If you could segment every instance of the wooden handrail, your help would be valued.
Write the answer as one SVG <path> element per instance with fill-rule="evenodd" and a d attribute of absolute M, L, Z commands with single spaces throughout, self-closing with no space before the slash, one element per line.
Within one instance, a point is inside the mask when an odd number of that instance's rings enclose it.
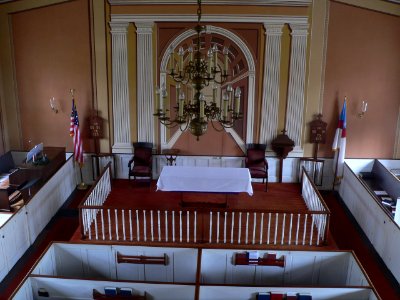
<path fill-rule="evenodd" d="M 111 162 L 109 162 L 102 171 L 100 175 L 96 180 L 95 182 L 91 187 L 82 200 L 78 206 L 78 208 L 84 208 L 86 207 L 84 204 L 85 202 L 88 198 L 92 192 L 96 187 L 98 183 L 101 179 L 107 170 L 108 169 L 110 169 L 111 172 Z"/>
<path fill-rule="evenodd" d="M 106 210 L 108 209 L 113 210 L 117 209 L 118 210 L 123 210 L 127 211 L 129 210 L 134 211 L 138 210 L 139 211 L 151 211 L 155 212 L 158 211 L 162 212 L 167 211 L 171 211 L 180 212 L 178 211 L 187 212 L 185 211 L 194 212 L 219 212 L 225 212 L 229 213 L 233 212 L 238 213 L 236 212 L 249 213 L 262 213 L 297 214 L 330 214 L 330 211 L 317 211 L 305 210 L 301 211 L 297 210 L 284 210 L 286 211 L 278 210 L 256 209 L 225 208 L 220 209 L 216 208 L 195 208 L 173 209 L 165 209 L 143 208 L 130 208 L 122 206 L 118 207 L 119 206 L 112 206 L 104 205 L 102 206 L 82 206 L 81 209 L 101 209 Z"/>

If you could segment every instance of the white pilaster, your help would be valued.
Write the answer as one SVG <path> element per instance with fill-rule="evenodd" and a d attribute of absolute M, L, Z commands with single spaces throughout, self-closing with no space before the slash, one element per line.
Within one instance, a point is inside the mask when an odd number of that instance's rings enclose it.
<path fill-rule="evenodd" d="M 112 87 L 113 107 L 114 141 L 112 149 L 112 153 L 132 153 L 132 148 L 130 128 L 129 103 L 128 71 L 127 48 L 127 30 L 129 23 L 125 22 L 110 22 L 112 41 Z"/>
<path fill-rule="evenodd" d="M 261 118 L 260 139 L 260 143 L 266 143 L 270 149 L 272 139 L 273 140 L 277 136 L 278 122 L 279 93 L 281 50 L 281 41 L 283 24 L 274 24 L 264 23 L 266 31 L 265 48 L 264 71 Z"/>
<path fill-rule="evenodd" d="M 288 136 L 295 142 L 295 150 L 300 150 L 301 146 L 302 128 L 303 124 L 304 104 L 305 81 L 306 71 L 306 50 L 307 46 L 308 24 L 290 24 L 292 40 L 291 44 L 290 68 L 287 105 L 286 120 L 286 128 Z"/>
<path fill-rule="evenodd" d="M 150 22 L 144 23 L 135 23 L 137 36 L 137 117 L 138 141 L 143 142 L 155 142 L 154 127 L 154 95 L 153 72 L 153 53 L 152 36 L 154 23 Z"/>

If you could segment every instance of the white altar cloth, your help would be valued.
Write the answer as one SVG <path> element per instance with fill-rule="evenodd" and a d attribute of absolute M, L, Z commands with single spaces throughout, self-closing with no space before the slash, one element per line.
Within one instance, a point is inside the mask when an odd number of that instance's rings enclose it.
<path fill-rule="evenodd" d="M 230 193 L 245 192 L 252 196 L 253 192 L 250 173 L 247 168 L 199 167 L 164 166 L 157 182 L 157 190 L 168 191 L 206 192 Z"/>

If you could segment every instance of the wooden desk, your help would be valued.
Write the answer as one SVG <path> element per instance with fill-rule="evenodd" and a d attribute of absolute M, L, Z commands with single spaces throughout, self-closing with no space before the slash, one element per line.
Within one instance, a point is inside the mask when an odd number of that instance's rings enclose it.
<path fill-rule="evenodd" d="M 0 209 L 6 210 L 10 210 L 9 196 L 17 190 L 21 190 L 22 198 L 27 202 L 41 187 L 45 183 L 50 179 L 53 174 L 66 162 L 65 148 L 59 147 L 44 147 L 43 153 L 48 157 L 48 163 L 41 165 L 35 165 L 31 163 L 25 164 L 18 166 L 13 166 L 14 171 L 8 175 L 8 186 L 5 179 L 0 189 Z"/>

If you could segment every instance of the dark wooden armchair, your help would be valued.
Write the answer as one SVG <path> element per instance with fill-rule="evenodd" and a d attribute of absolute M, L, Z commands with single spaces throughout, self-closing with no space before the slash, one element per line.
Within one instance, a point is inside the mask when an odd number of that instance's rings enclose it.
<path fill-rule="evenodd" d="M 265 156 L 266 144 L 247 144 L 247 151 L 245 161 L 245 167 L 249 169 L 250 174 L 252 178 L 263 179 L 263 184 L 265 181 L 265 192 L 268 188 L 268 164 Z"/>
<path fill-rule="evenodd" d="M 132 158 L 128 163 L 129 173 L 128 178 L 131 179 L 132 175 L 135 181 L 137 177 L 149 178 L 150 182 L 152 179 L 152 150 L 153 144 L 145 142 L 140 142 L 136 143 L 133 143 L 134 149 L 134 154 Z"/>

